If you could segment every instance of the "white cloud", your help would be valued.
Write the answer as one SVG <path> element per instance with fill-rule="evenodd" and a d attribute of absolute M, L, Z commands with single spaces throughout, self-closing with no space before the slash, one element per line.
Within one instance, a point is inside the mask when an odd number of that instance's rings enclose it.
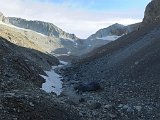
<path fill-rule="evenodd" d="M 4 13 L 7 16 L 12 16 L 19 17 L 31 20 L 40 20 L 44 21 L 51 22 L 66 31 L 71 33 L 75 33 L 78 37 L 84 38 L 87 37 L 98 30 L 98 29 L 103 28 L 115 23 L 125 24 L 125 25 L 134 23 L 139 22 L 140 22 L 143 16 L 143 9 L 141 13 L 140 14 L 139 10 L 116 11 L 100 11 L 90 10 L 86 8 L 82 8 L 78 6 L 78 2 L 74 2 L 74 4 L 73 5 L 73 0 L 70 0 L 70 2 L 64 2 L 62 5 L 48 2 L 42 2 L 44 3 L 34 0 L 5 0 L 1 0 L 0 9 L 0 11 Z"/>

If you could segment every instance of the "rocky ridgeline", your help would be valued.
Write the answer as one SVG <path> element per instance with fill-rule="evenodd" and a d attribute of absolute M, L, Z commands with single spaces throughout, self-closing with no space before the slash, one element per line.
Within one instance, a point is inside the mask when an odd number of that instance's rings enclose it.
<path fill-rule="evenodd" d="M 32 30 L 45 35 L 48 36 L 52 36 L 60 38 L 68 39 L 77 40 L 78 38 L 73 34 L 66 33 L 66 32 L 54 25 L 55 24 L 39 21 L 29 21 L 25 19 L 17 18 L 13 17 L 9 17 L 7 18 L 6 18 L 9 23 L 13 25 L 18 27 Z"/>
<path fill-rule="evenodd" d="M 99 30 L 94 34 L 87 38 L 89 39 L 93 39 L 100 38 L 98 39 L 108 36 L 114 36 L 112 35 L 117 36 L 122 36 L 136 30 L 138 30 L 138 28 L 140 24 L 141 23 L 138 23 L 126 26 L 116 23 L 117 24 L 114 24 L 106 28 L 101 29 Z"/>

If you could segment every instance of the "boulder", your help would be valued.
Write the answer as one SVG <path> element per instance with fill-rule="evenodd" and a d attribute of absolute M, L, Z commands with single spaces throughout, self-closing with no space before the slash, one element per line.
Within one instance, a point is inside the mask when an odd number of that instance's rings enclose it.
<path fill-rule="evenodd" d="M 87 84 L 85 84 L 83 83 L 76 86 L 74 89 L 80 92 L 80 91 L 83 92 L 96 91 L 100 90 L 101 88 L 100 84 L 97 82 L 91 82 Z"/>

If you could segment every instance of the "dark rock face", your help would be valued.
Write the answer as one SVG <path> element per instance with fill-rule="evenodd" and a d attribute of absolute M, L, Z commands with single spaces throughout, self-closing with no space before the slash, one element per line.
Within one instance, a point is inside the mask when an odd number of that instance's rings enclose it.
<path fill-rule="evenodd" d="M 145 24 L 151 23 L 155 21 L 157 19 L 159 19 L 160 15 L 160 1 L 158 0 L 152 0 L 147 6 L 146 8 L 144 17 L 143 22 Z"/>

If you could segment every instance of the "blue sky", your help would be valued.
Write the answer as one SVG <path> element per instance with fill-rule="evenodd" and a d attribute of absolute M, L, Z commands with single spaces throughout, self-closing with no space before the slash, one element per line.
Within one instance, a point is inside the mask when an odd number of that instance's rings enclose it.
<path fill-rule="evenodd" d="M 99 29 L 107 27 L 112 24 L 117 23 L 123 24 L 126 25 L 142 21 L 144 15 L 144 11 L 146 6 L 151 0 L 15 0 L 11 4 L 11 0 L 2 0 L 0 6 L 0 11 L 4 13 L 7 16 L 11 16 L 24 18 L 32 20 L 39 20 L 53 23 L 62 29 L 66 31 L 71 33 L 75 33 L 78 37 L 83 38 L 85 38 L 94 33 Z"/>
<path fill-rule="evenodd" d="M 92 10 L 121 10 L 134 9 L 138 9 L 143 8 L 152 0 L 38 0 L 42 2 L 47 2 L 59 4 L 68 3 L 73 3 L 73 8 L 75 3 L 77 4 L 78 3 L 80 7 L 88 8 Z"/>

